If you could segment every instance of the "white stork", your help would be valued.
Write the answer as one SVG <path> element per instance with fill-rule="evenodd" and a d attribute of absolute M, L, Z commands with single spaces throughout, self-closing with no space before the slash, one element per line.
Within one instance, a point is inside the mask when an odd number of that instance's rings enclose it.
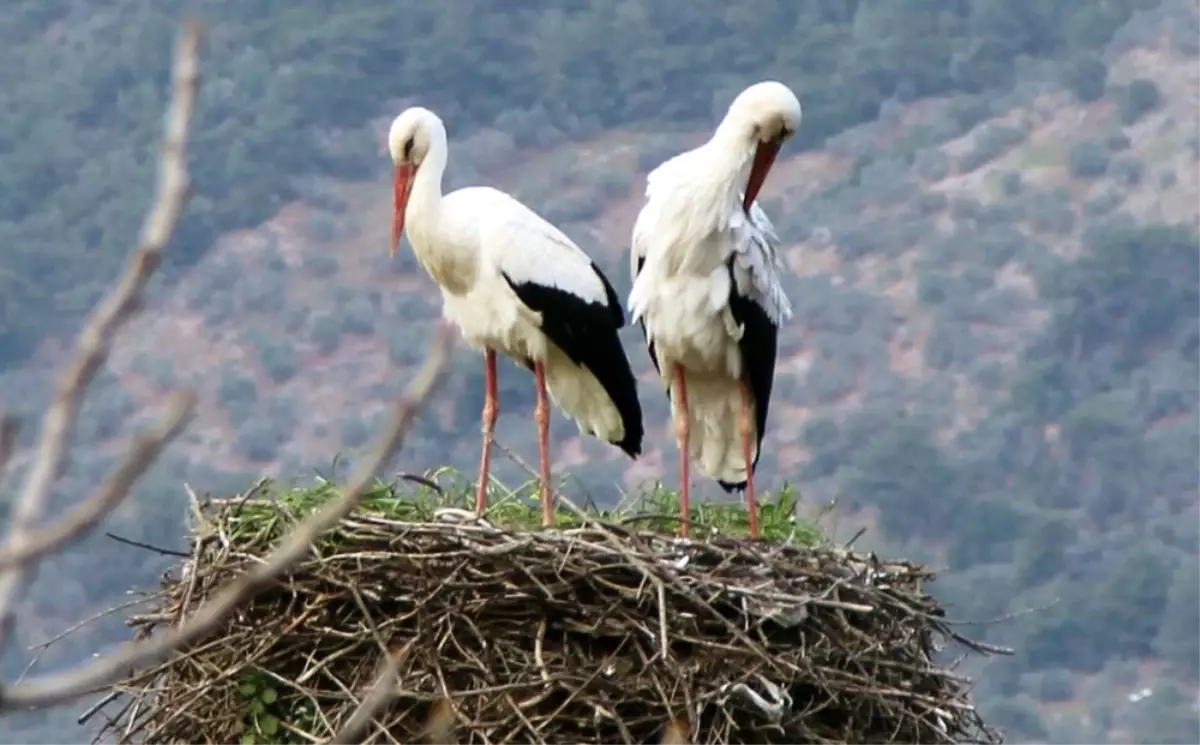
<path fill-rule="evenodd" d="M 442 181 L 448 157 L 447 134 L 442 120 L 428 109 L 413 106 L 400 114 L 390 126 L 388 144 L 394 166 L 394 214 L 390 250 L 393 256 L 405 230 L 417 259 L 441 289 L 444 317 L 458 326 L 469 345 L 485 350 L 484 438 L 477 489 L 477 512 L 485 510 L 491 446 L 497 413 L 496 352 L 500 351 L 535 372 L 543 525 L 553 524 L 548 444 L 549 410 L 547 395 L 577 423 L 580 430 L 614 444 L 634 459 L 641 453 L 643 426 L 635 379 L 617 333 L 625 321 L 619 298 L 603 273 L 567 236 L 510 195 L 489 187 L 467 187 L 442 196 Z"/>
<path fill-rule="evenodd" d="M 686 536 L 689 511 L 689 457 L 696 459 L 703 473 L 717 480 L 726 492 L 745 490 L 751 536 L 759 535 L 754 475 L 765 428 L 774 374 L 779 324 L 791 317 L 791 307 L 779 277 L 783 269 L 773 226 L 755 200 L 781 145 L 795 133 L 801 118 L 801 107 L 792 90 L 777 81 L 753 84 L 738 95 L 712 137 L 705 144 L 667 160 L 647 175 L 646 200 L 633 229 L 631 253 L 633 284 L 628 300 L 631 318 L 642 326 L 650 355 L 668 390 L 680 451 L 682 533 Z"/>

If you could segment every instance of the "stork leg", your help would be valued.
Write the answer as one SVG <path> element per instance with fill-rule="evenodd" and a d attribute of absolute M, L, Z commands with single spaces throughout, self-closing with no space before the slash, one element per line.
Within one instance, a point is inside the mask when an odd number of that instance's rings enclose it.
<path fill-rule="evenodd" d="M 681 516 L 680 535 L 688 537 L 690 519 L 689 468 L 690 418 L 685 377 L 682 365 L 674 365 L 676 414 L 675 428 L 680 454 L 680 510 Z"/>
<path fill-rule="evenodd" d="M 749 520 L 749 533 L 752 538 L 757 538 L 759 534 L 758 518 L 753 467 L 752 446 L 751 415 L 751 394 L 744 379 L 740 384 L 741 392 L 741 408 L 739 426 L 740 435 L 742 439 L 743 453 L 746 470 L 746 486 L 745 491 Z"/>
<path fill-rule="evenodd" d="M 481 516 L 486 508 L 491 449 L 494 439 L 494 429 L 498 414 L 498 404 L 496 366 L 496 352 L 490 348 L 485 350 L 485 400 L 482 412 L 482 422 L 483 442 L 477 486 L 476 511 Z"/>
<path fill-rule="evenodd" d="M 535 364 L 535 373 L 537 392 L 535 415 L 538 431 L 540 465 L 541 469 L 541 497 L 543 516 L 543 526 L 549 526 L 554 524 L 554 512 L 551 491 L 550 492 L 551 475 L 549 453 L 549 421 L 550 417 L 548 396 L 546 387 L 544 366 L 542 362 L 538 360 Z"/>

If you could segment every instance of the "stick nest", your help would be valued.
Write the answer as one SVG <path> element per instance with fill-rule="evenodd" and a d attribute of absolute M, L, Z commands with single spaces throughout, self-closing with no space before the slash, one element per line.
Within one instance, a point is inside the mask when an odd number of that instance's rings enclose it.
<path fill-rule="evenodd" d="M 829 550 L 719 536 L 697 542 L 596 521 L 557 530 L 506 530 L 465 518 L 459 510 L 444 510 L 422 522 L 362 509 L 322 539 L 302 564 L 243 608 L 211 637 L 122 682 L 98 737 L 105 740 L 182 743 L 316 742 L 326 740 L 343 726 L 372 685 L 389 653 L 399 661 L 397 693 L 366 734 L 369 742 L 414 742 L 430 736 L 423 730 L 439 709 L 448 712 L 458 742 L 606 743 L 660 742 L 667 728 L 681 726 L 694 743 L 999 742 L 998 735 L 983 725 L 967 697 L 968 681 L 933 663 L 938 640 L 960 639 L 942 620 L 943 611 L 922 587 L 934 575 L 922 566 Z M 129 619 L 139 638 L 176 621 L 260 559 L 297 518 L 297 511 L 277 501 L 214 502 L 178 577 L 167 576 L 158 610 Z"/>

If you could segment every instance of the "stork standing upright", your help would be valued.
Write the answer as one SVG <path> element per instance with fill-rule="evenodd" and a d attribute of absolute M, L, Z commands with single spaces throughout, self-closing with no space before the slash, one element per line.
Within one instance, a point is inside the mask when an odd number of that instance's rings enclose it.
<path fill-rule="evenodd" d="M 475 508 L 481 513 L 486 505 L 491 446 L 497 414 L 496 352 L 500 351 L 535 372 L 543 525 L 553 523 L 548 440 L 549 398 L 577 422 L 580 430 L 614 444 L 634 459 L 641 453 L 643 426 L 635 379 L 617 334 L 625 321 L 620 301 L 605 275 L 565 234 L 508 194 L 489 187 L 468 187 L 442 195 L 442 181 L 448 157 L 447 134 L 442 120 L 427 108 L 411 107 L 397 116 L 389 130 L 388 147 L 394 163 L 394 214 L 390 250 L 393 256 L 405 232 L 417 259 L 442 291 L 444 317 L 458 326 L 468 344 L 485 352 L 485 402 L 482 415 L 484 435 Z"/>
<path fill-rule="evenodd" d="M 689 511 L 689 456 L 727 492 L 745 490 L 751 536 L 759 535 L 754 476 L 765 428 L 774 374 L 779 324 L 791 317 L 791 307 L 779 277 L 783 269 L 773 226 L 755 200 L 782 144 L 796 132 L 802 111 L 794 92 L 780 82 L 766 81 L 750 86 L 737 96 L 710 140 L 668 160 L 648 174 L 644 205 L 633 228 L 631 255 L 633 282 L 628 301 L 632 320 L 641 324 L 652 361 L 667 387 L 680 450 L 682 533 L 686 536 Z"/>

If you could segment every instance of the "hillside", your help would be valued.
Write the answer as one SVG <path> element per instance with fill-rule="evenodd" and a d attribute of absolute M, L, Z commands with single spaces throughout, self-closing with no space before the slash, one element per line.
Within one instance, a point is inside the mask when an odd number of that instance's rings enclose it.
<path fill-rule="evenodd" d="M 511 191 L 557 222 L 595 257 L 620 290 L 628 287 L 626 245 L 648 167 L 703 138 L 736 86 L 767 74 L 826 68 L 842 33 L 875 68 L 834 67 L 845 80 L 871 81 L 878 119 L 810 71 L 794 83 L 805 105 L 804 144 L 782 157 L 764 191 L 764 205 L 787 241 L 795 319 L 784 333 L 762 481 L 799 483 L 808 512 L 836 497 L 839 533 L 871 528 L 859 544 L 950 569 L 937 592 L 960 620 L 1008 619 L 985 627 L 990 639 L 1019 648 L 1019 656 L 986 669 L 978 696 L 1012 741 L 1188 741 L 1197 729 L 1197 503 L 1197 246 L 1200 140 L 1195 3 L 1175 1 L 1137 12 L 1112 35 L 1091 29 L 1072 3 L 1051 3 L 1059 25 L 1024 17 L 1021 23 L 1067 29 L 1005 72 L 963 55 L 963 48 L 929 48 L 953 75 L 902 67 L 928 29 L 883 33 L 896 19 L 866 2 L 825 10 L 826 47 L 806 36 L 802 58 L 745 61 L 738 70 L 653 103 L 654 80 L 629 83 L 618 112 L 587 102 L 589 88 L 571 92 L 543 73 L 531 90 L 503 76 L 514 101 L 574 101 L 562 109 L 507 114 L 487 95 L 476 108 L 439 93 L 415 48 L 403 55 L 405 81 L 445 115 L 452 133 L 451 185 L 486 182 Z M 192 226 L 179 243 L 182 258 L 112 356 L 85 415 L 85 455 L 72 463 L 59 498 L 66 500 L 106 467 L 141 411 L 177 385 L 195 386 L 208 406 L 140 494 L 107 529 L 126 537 L 172 547 L 183 529 L 182 481 L 218 493 L 265 475 L 306 479 L 336 452 L 352 460 L 410 374 L 438 308 L 435 291 L 405 250 L 387 260 L 390 197 L 381 135 L 390 116 L 415 97 L 389 100 L 361 93 L 370 68 L 386 58 L 366 55 L 352 66 L 359 95 L 303 102 L 296 91 L 340 85 L 332 71 L 281 84 L 292 109 L 268 100 L 252 121 L 228 97 L 255 95 L 280 48 L 297 56 L 312 19 L 288 10 L 283 36 L 225 22 L 217 16 L 210 57 L 264 34 L 207 82 L 211 121 L 200 139 L 201 185 Z M 107 225 L 93 266 L 20 254 L 0 261 L 0 318 L 5 320 L 0 400 L 19 411 L 35 412 L 64 353 L 55 329 L 74 322 L 63 309 L 93 297 L 91 276 L 116 270 L 128 233 Z M 637 333 L 625 336 L 647 416 L 649 452 L 635 466 L 554 417 L 556 473 L 570 475 L 569 492 L 602 500 L 676 472 L 666 408 Z M 96 538 L 43 572 L 57 591 L 34 596 L 23 631 L 30 645 L 113 600 L 128 585 L 152 583 L 164 559 Z M 417 472 L 444 463 L 470 471 L 477 456 L 482 371 L 477 357 L 459 350 L 455 379 L 395 468 Z M 529 377 L 504 364 L 499 440 L 528 459 L 533 457 Z M 570 12 L 540 16 L 539 32 L 561 40 L 538 64 L 596 51 L 580 34 L 605 9 L 581 4 Z M 695 12 L 673 43 L 682 69 L 712 33 Z M 49 45 L 95 33 L 76 8 L 46 30 Z M 264 135 L 316 108 L 338 110 L 278 142 Z M 726 24 L 804 24 L 779 2 L 763 21 L 728 14 Z M 328 33 L 381 35 L 347 11 Z M 16 293 L 51 276 L 53 304 Z M 80 640 L 51 650 L 48 665 L 89 648 Z M 149 90 L 121 98 L 125 106 L 157 104 Z M 496 471 L 505 479 L 525 477 L 502 457 Z M 999 25 L 996 4 L 971 10 Z M 268 186 L 267 164 L 291 177 Z M 632 81 L 641 61 L 610 73 Z M 471 18 L 467 34 L 483 33 L 488 18 Z M 945 44 L 968 44 L 951 23 Z M 613 13 L 654 12 L 630 1 Z M 226 147 L 235 130 L 259 133 Z M 120 18 L 87 17 L 104 30 Z M 142 194 L 120 208 L 136 216 Z M 26 326 L 44 340 L 16 340 Z M 446 13 L 471 14 L 464 0 Z"/>

